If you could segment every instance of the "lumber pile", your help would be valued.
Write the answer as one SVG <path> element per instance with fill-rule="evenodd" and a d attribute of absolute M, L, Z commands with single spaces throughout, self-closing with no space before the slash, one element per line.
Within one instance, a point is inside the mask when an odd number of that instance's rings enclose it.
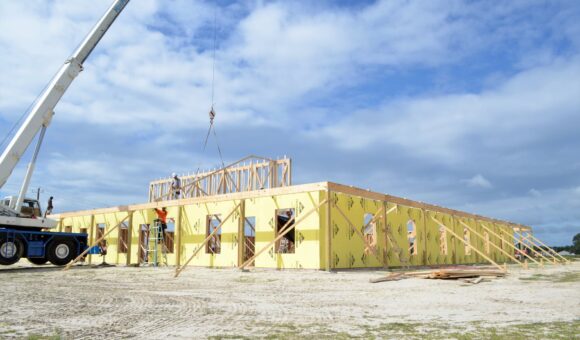
<path fill-rule="evenodd" d="M 479 277 L 492 278 L 504 277 L 506 273 L 502 271 L 496 270 L 475 270 L 453 269 L 446 270 L 432 271 L 423 278 L 434 279 L 453 280 L 467 278 L 475 278 Z"/>
<path fill-rule="evenodd" d="M 488 267 L 453 267 L 447 268 L 433 270 L 412 271 L 406 272 L 395 272 L 383 277 L 371 279 L 370 282 L 375 283 L 389 281 L 396 281 L 408 278 L 437 279 L 444 280 L 461 280 L 466 283 L 475 284 L 497 278 L 505 277 L 508 273 L 496 269 L 492 269 Z"/>

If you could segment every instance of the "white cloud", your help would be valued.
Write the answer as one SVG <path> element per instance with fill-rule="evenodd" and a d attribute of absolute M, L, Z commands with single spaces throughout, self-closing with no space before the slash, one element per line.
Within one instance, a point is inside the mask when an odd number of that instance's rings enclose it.
<path fill-rule="evenodd" d="M 303 100 L 308 97 L 329 95 L 337 88 L 363 83 L 368 73 L 360 68 L 386 67 L 402 68 L 420 65 L 429 67 L 451 63 L 483 47 L 488 41 L 481 37 L 479 23 L 472 20 L 470 13 L 476 10 L 458 1 L 448 3 L 430 2 L 422 4 L 404 1 L 381 1 L 354 11 L 338 7 L 319 9 L 283 2 L 260 4 L 248 8 L 231 4 L 217 17 L 223 30 L 217 51 L 216 90 L 218 121 L 226 125 L 247 124 L 301 125 L 296 122 L 312 119 L 310 110 L 304 110 Z M 88 121 L 102 125 L 123 126 L 135 130 L 163 128 L 182 129 L 207 125 L 206 113 L 210 105 L 212 68 L 210 35 L 213 23 L 213 3 L 177 1 L 168 6 L 158 1 L 148 0 L 130 3 L 89 59 L 84 71 L 73 85 L 57 109 L 65 113 L 58 119 L 74 121 Z M 0 109 L 16 116 L 29 104 L 52 73 L 63 62 L 109 4 L 107 0 L 86 3 L 70 1 L 58 1 L 51 5 L 37 3 L 38 8 L 19 2 L 2 2 L 0 13 L 0 44 L 9 47 L 0 55 L 0 62 L 8 67 L 0 74 L 0 84 L 12 84 L 0 88 L 0 96 L 12 100 L 0 102 Z M 368 144 L 377 137 L 375 132 L 352 142 L 352 147 Z M 459 95 L 460 104 L 477 105 L 477 99 Z M 424 137 L 438 137 L 442 132 L 420 131 Z M 514 6 L 503 5 L 500 14 L 508 15 Z M 248 15 L 236 21 L 238 15 L 247 11 Z M 12 14 L 19 13 L 17 22 Z"/>
<path fill-rule="evenodd" d="M 571 243 L 572 236 L 580 231 L 580 198 L 576 196 L 571 195 L 575 188 L 564 188 L 560 189 L 553 189 L 542 191 L 542 198 L 540 199 L 531 195 L 523 195 L 515 197 L 504 198 L 496 197 L 487 201 L 478 203 L 476 207 L 471 204 L 466 204 L 457 207 L 466 211 L 473 211 L 480 214 L 494 216 L 506 220 L 531 226 L 535 231 L 536 236 L 550 245 L 566 245 Z"/>
<path fill-rule="evenodd" d="M 467 185 L 471 187 L 485 188 L 487 188 L 485 189 L 493 187 L 489 180 L 484 177 L 483 175 L 479 174 L 476 175 L 469 179 L 462 180 L 462 182 L 466 183 Z"/>
<path fill-rule="evenodd" d="M 580 104 L 580 81 L 580 59 L 575 58 L 557 62 L 549 66 L 536 68 L 522 72 L 502 83 L 481 93 L 461 93 L 429 97 L 409 98 L 388 102 L 376 109 L 360 111 L 334 124 L 329 124 L 324 130 L 324 134 L 334 139 L 340 146 L 346 149 L 361 150 L 375 143 L 386 145 L 392 144 L 401 146 L 414 153 L 425 156 L 442 157 L 449 161 L 460 160 L 465 156 L 461 152 L 463 142 L 473 136 L 479 136 L 485 145 L 491 148 L 514 147 L 525 145 L 545 135 L 530 132 L 542 129 L 559 128 L 562 122 L 578 119 Z"/>

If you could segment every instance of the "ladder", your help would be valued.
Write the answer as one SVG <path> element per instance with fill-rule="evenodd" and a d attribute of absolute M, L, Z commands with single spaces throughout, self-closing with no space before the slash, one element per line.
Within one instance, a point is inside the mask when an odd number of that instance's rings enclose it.
<path fill-rule="evenodd" d="M 165 242 L 164 234 L 161 221 L 156 219 L 153 224 L 150 228 L 147 242 L 146 261 L 152 260 L 148 263 L 156 267 L 161 264 L 168 265 L 167 256 L 167 248 Z"/>

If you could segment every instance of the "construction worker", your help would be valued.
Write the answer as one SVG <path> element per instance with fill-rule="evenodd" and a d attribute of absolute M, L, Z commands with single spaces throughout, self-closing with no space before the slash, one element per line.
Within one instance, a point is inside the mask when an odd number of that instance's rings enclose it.
<path fill-rule="evenodd" d="M 157 236 L 160 242 L 161 238 L 161 235 L 164 235 L 167 228 L 167 216 L 168 212 L 164 206 L 161 210 L 156 208 L 153 209 L 156 213 L 158 218 L 153 222 L 156 223 L 160 223 L 161 227 L 161 231 L 159 231 L 163 234 Z"/>
<path fill-rule="evenodd" d="M 181 181 L 179 177 L 178 177 L 176 173 L 173 173 L 172 176 L 172 185 L 171 183 L 172 197 L 173 199 L 177 199 L 180 197 L 181 185 Z"/>
<path fill-rule="evenodd" d="M 51 214 L 53 210 L 53 197 L 51 196 L 48 201 L 47 208 L 47 210 L 45 212 L 44 217 Z"/>
<path fill-rule="evenodd" d="M 102 261 L 101 265 L 109 265 L 106 263 L 107 247 L 108 247 L 107 240 L 103 239 L 100 243 L 99 246 L 99 250 L 100 254 L 102 257 Z"/>

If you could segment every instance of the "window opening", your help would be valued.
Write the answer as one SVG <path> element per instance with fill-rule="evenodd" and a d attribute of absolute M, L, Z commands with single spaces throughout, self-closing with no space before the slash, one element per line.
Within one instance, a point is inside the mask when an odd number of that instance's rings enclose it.
<path fill-rule="evenodd" d="M 416 229 L 416 225 L 414 220 L 410 219 L 407 223 L 407 235 L 409 246 L 409 254 L 412 256 L 417 254 L 417 247 L 416 236 L 417 234 Z"/>
<path fill-rule="evenodd" d="M 370 213 L 365 213 L 363 219 L 363 224 L 364 222 L 363 228 L 364 228 L 363 232 L 365 239 L 365 254 L 370 254 L 375 247 L 377 243 L 376 230 L 376 224 L 374 220 L 374 215 Z"/>
<path fill-rule="evenodd" d="M 276 253 L 295 253 L 295 209 L 291 208 L 286 209 L 276 209 L 276 216 L 277 219 L 276 224 L 276 232 L 275 236 L 277 239 L 278 236 L 286 231 L 288 231 L 281 239 L 276 242 L 275 249 Z"/>
<path fill-rule="evenodd" d="M 206 254 L 221 254 L 221 239 L 222 229 L 223 228 L 219 227 L 218 231 L 212 236 L 206 244 Z M 216 228 L 220 225 L 221 221 L 219 213 L 212 215 L 208 215 L 206 221 L 207 221 L 206 234 L 206 238 L 213 233 Z"/>
<path fill-rule="evenodd" d="M 256 226 L 256 216 L 249 216 L 245 218 L 244 233 L 244 262 L 251 258 L 255 253 L 255 248 Z"/>
<path fill-rule="evenodd" d="M 118 245 L 118 253 L 127 253 L 128 251 L 128 229 L 129 231 L 128 223 L 129 222 L 125 221 L 120 224 L 119 229 L 118 242 L 117 247 Z"/>
<path fill-rule="evenodd" d="M 146 263 L 148 262 L 147 253 L 148 248 L 150 224 L 140 224 L 139 229 L 139 257 L 140 263 Z"/>
<path fill-rule="evenodd" d="M 96 238 L 95 241 L 100 239 L 104 236 L 106 227 L 106 224 L 104 223 L 99 223 L 95 226 L 97 226 L 96 230 L 97 230 L 96 234 Z M 106 247 L 106 242 L 104 239 L 99 242 L 99 246 L 102 247 Z"/>

